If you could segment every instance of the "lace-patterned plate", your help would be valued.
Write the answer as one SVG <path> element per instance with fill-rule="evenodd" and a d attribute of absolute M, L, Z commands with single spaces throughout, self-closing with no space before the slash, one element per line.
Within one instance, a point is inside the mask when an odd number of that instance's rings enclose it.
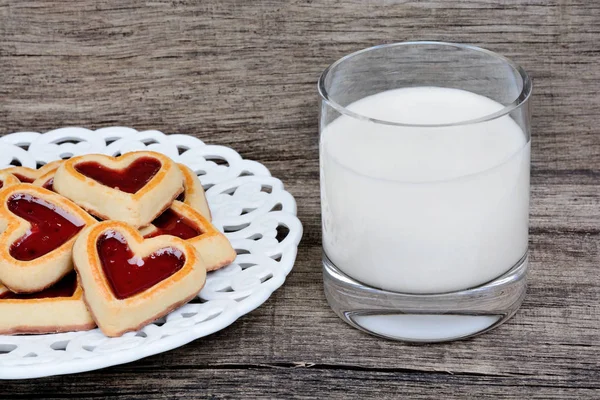
<path fill-rule="evenodd" d="M 175 348 L 225 328 L 243 315 L 255 309 L 267 300 L 273 291 L 280 287 L 293 266 L 302 232 L 301 222 L 296 218 L 296 202 L 278 179 L 271 177 L 269 171 L 260 163 L 242 159 L 238 153 L 228 147 L 207 145 L 192 136 L 175 134 L 168 136 L 158 131 L 139 131 L 122 127 L 111 127 L 92 131 L 81 128 L 62 128 L 42 134 L 34 132 L 13 133 L 0 138 L 0 168 L 5 168 L 18 161 L 21 165 L 33 168 L 54 160 L 89 153 L 101 153 L 114 156 L 127 152 L 144 149 L 160 152 L 188 166 L 200 176 L 213 216 L 213 224 L 227 235 L 238 254 L 234 263 L 222 269 L 208 274 L 206 285 L 195 300 L 136 332 L 131 332 L 117 338 L 107 338 L 97 329 L 88 331 L 57 334 L 18 336 L 0 336 L 0 379 L 21 379 L 82 372 L 129 362 Z"/>

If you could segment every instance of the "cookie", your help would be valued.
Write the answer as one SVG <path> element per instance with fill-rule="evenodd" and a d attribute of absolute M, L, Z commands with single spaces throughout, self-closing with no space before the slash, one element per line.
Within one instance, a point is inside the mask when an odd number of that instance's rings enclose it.
<path fill-rule="evenodd" d="M 181 171 L 173 161 L 158 152 L 140 151 L 125 154 L 118 157 L 94 154 L 75 157 L 66 161 L 59 167 L 54 176 L 53 189 L 58 193 L 70 199 L 83 208 L 100 219 L 123 221 L 135 227 L 142 227 L 147 225 L 155 218 L 162 213 L 183 190 L 183 177 Z"/>
<path fill-rule="evenodd" d="M 51 286 L 72 270 L 72 246 L 80 231 L 87 225 L 97 223 L 89 214 L 72 202 L 57 194 L 42 188 L 28 184 L 20 183 L 0 190 L 0 281 L 13 292 L 22 293 L 30 293 L 40 291 Z"/>
<path fill-rule="evenodd" d="M 20 183 L 19 179 L 10 173 L 9 173 L 4 170 L 0 171 L 0 189 L 3 188 L 11 186 Z"/>
<path fill-rule="evenodd" d="M 178 201 L 174 201 L 170 208 L 153 221 L 151 225 L 145 228 L 140 231 L 144 238 L 155 237 L 161 235 L 173 235 L 185 240 L 194 246 L 204 261 L 208 271 L 216 270 L 233 262 L 236 257 L 236 253 L 225 235 L 217 230 L 207 219 L 192 207 L 184 203 Z"/>
<path fill-rule="evenodd" d="M 73 257 L 77 273 L 84 291 L 84 299 L 95 321 L 104 334 L 111 337 L 119 336 L 129 331 L 134 331 L 163 316 L 195 297 L 204 285 L 206 277 L 206 266 L 192 245 L 177 237 L 163 235 L 145 240 L 140 233 L 129 225 L 119 221 L 104 221 L 84 229 L 74 246 Z"/>
<path fill-rule="evenodd" d="M 53 333 L 88 330 L 96 326 L 83 300 L 83 292 L 77 281 L 76 272 L 72 272 L 50 288 L 34 294 L 14 294 L 4 286 L 0 284 L 0 334 L 32 334 Z"/>
<path fill-rule="evenodd" d="M 42 175 L 33 181 L 32 184 L 36 186 L 42 187 L 48 190 L 53 191 L 54 191 L 53 187 L 54 177 L 56 170 L 52 170 Z"/>
<path fill-rule="evenodd" d="M 212 221 L 211 213 L 209 208 L 204 189 L 198 177 L 190 168 L 183 164 L 178 164 L 183 176 L 184 192 L 176 199 L 192 207 L 204 217 L 208 222 Z"/>
<path fill-rule="evenodd" d="M 37 169 L 30 168 L 21 166 L 8 168 L 3 171 L 13 174 L 20 182 L 25 183 L 33 183 L 37 179 L 43 175 L 49 172 L 54 171 L 63 163 L 63 160 L 56 160 L 51 162 L 50 162 Z"/>

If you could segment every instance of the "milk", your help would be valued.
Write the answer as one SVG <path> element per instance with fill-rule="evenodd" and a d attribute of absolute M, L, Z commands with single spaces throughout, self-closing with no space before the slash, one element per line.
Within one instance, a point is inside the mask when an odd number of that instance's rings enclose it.
<path fill-rule="evenodd" d="M 369 286 L 402 293 L 440 293 L 472 288 L 498 277 L 515 265 L 527 252 L 530 142 L 516 122 L 507 115 L 486 122 L 444 127 L 422 127 L 385 125 L 343 115 L 321 129 L 321 184 L 324 251 L 332 262 L 347 275 Z M 502 109 L 502 105 L 488 98 L 466 91 L 447 88 L 418 87 L 386 91 L 354 102 L 347 109 L 362 116 L 406 124 L 450 124 L 485 117 Z"/>

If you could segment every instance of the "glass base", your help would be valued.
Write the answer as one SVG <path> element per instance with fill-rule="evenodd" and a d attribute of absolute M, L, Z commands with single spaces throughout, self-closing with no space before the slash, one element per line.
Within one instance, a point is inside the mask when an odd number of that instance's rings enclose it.
<path fill-rule="evenodd" d="M 389 339 L 413 342 L 439 342 L 463 339 L 477 335 L 499 326 L 515 314 L 523 301 L 526 291 L 526 275 L 528 264 L 527 254 L 512 268 L 502 276 L 481 286 L 461 291 L 432 295 L 396 293 L 375 288 L 363 284 L 346 275 L 330 261 L 324 253 L 323 259 L 324 290 L 329 304 L 339 317 L 352 326 L 374 335 Z"/>

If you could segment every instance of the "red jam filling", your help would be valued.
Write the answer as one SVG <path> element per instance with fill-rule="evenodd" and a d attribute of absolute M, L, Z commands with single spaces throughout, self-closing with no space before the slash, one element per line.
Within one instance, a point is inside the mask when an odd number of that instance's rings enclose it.
<path fill-rule="evenodd" d="M 149 157 L 141 157 L 130 164 L 127 168 L 119 170 L 112 169 L 94 161 L 80 163 L 75 165 L 75 169 L 80 173 L 99 182 L 104 185 L 113 188 L 132 194 L 143 188 L 161 168 L 161 164 L 159 160 Z"/>
<path fill-rule="evenodd" d="M 16 193 L 9 198 L 7 205 L 10 212 L 30 222 L 31 228 L 11 245 L 9 251 L 11 256 L 18 260 L 25 261 L 31 261 L 48 253 L 59 247 L 73 237 L 84 227 L 84 223 L 55 205 L 26 193 Z"/>
<path fill-rule="evenodd" d="M 0 188 L 2 188 L 4 183 L 4 182 L 0 180 Z"/>
<path fill-rule="evenodd" d="M 50 287 L 40 292 L 27 294 L 17 294 L 10 291 L 0 295 L 0 299 L 40 299 L 47 298 L 68 297 L 72 297 L 75 292 L 77 284 L 77 277 L 75 271 L 68 274 L 57 283 Z"/>
<path fill-rule="evenodd" d="M 35 180 L 20 174 L 15 174 L 17 173 L 13 174 L 20 182 L 25 183 L 31 183 Z"/>
<path fill-rule="evenodd" d="M 178 214 L 171 209 L 168 209 L 151 223 L 158 229 L 144 237 L 147 238 L 163 235 L 170 235 L 178 237 L 185 240 L 198 236 L 203 233 L 195 224 L 186 218 Z"/>
<path fill-rule="evenodd" d="M 53 191 L 53 178 L 50 178 L 49 180 L 44 183 L 43 188 Z"/>
<path fill-rule="evenodd" d="M 181 269 L 185 263 L 185 257 L 182 251 L 171 247 L 161 248 L 145 258 L 138 257 L 132 252 L 122 234 L 115 231 L 107 231 L 97 240 L 97 251 L 105 274 L 115 296 L 119 299 L 124 299 L 135 295 L 148 289 L 172 275 Z"/>

